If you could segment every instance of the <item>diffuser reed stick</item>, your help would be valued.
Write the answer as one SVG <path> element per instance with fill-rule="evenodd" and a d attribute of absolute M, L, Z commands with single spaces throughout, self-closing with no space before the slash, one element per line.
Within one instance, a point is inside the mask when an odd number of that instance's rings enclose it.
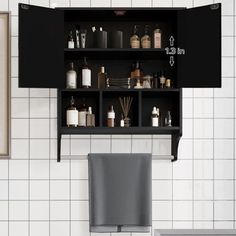
<path fill-rule="evenodd" d="M 134 98 L 129 96 L 127 97 L 122 97 L 124 98 L 119 97 L 119 101 L 124 115 L 124 118 L 128 118 L 128 116 L 132 103 L 133 99 Z"/>

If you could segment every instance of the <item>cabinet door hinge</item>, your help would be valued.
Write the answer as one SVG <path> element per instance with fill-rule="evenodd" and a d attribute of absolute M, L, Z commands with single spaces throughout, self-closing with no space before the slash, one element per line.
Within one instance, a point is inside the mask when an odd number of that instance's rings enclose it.
<path fill-rule="evenodd" d="M 21 9 L 26 10 L 30 9 L 29 8 L 29 5 L 22 4 L 21 7 Z"/>
<path fill-rule="evenodd" d="M 219 8 L 219 4 L 212 4 L 211 6 L 210 4 L 210 9 L 213 10 L 217 10 Z"/>

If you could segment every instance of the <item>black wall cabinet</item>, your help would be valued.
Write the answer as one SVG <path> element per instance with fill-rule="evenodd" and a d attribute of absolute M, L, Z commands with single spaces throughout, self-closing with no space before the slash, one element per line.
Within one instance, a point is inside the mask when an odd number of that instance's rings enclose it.
<path fill-rule="evenodd" d="M 179 140 L 182 134 L 182 87 L 221 87 L 221 4 L 215 4 L 191 9 L 181 8 L 122 8 L 118 9 L 110 8 L 63 8 L 51 9 L 23 4 L 19 4 L 19 86 L 35 88 L 58 88 L 58 161 L 60 161 L 61 134 L 171 134 L 172 140 L 172 150 L 173 160 L 177 160 L 177 149 Z M 142 61 L 144 71 L 154 72 L 158 69 L 165 70 L 168 77 L 173 80 L 173 88 L 167 89 L 144 89 L 140 90 L 130 89 L 97 89 L 97 73 L 101 65 L 105 65 L 107 71 L 110 77 L 128 77 L 130 70 L 130 65 L 136 60 Z M 96 118 L 96 127 L 74 128 L 66 128 L 66 108 L 72 95 L 74 96 L 78 106 L 85 97 L 89 105 L 93 106 Z M 143 26 L 147 24 L 154 28 L 157 22 L 162 31 L 162 49 L 130 49 L 129 38 L 134 24 Z M 112 100 L 117 110 L 119 106 L 117 98 L 122 95 L 127 96 L 132 96 L 134 100 L 130 115 L 132 119 L 132 126 L 127 128 L 110 128 L 106 127 L 106 112 Z M 92 88 L 71 90 L 65 88 L 66 73 L 69 61 L 74 61 L 77 66 L 82 64 L 82 60 L 86 55 L 92 70 Z M 103 49 L 94 48 L 90 40 L 92 32 L 90 28 L 95 25 L 96 27 L 103 26 L 109 33 L 114 29 L 122 29 L 124 36 L 124 47 L 120 49 L 109 48 Z M 74 28 L 77 23 L 83 29 L 87 29 L 87 47 L 83 49 L 67 49 L 67 39 L 69 31 Z M 172 127 L 150 127 L 150 114 L 153 106 L 159 106 L 162 112 L 172 111 Z M 177 50 L 174 55 L 168 54 L 166 48 L 171 48 L 169 38 L 174 37 L 173 47 Z M 170 56 L 174 58 L 174 66 L 170 65 Z M 117 14 L 117 11 L 121 12 L 125 14 Z"/>

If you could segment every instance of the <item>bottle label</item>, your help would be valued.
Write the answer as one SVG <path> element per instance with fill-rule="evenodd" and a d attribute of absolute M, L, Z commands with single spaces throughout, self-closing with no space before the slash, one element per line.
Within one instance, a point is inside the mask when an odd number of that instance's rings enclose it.
<path fill-rule="evenodd" d="M 108 119 L 115 119 L 115 112 L 108 112 Z"/>
<path fill-rule="evenodd" d="M 86 116 L 87 112 L 85 111 L 79 111 L 78 114 L 78 125 L 81 126 L 86 126 Z"/>
<path fill-rule="evenodd" d="M 141 40 L 142 48 L 150 48 L 151 46 L 151 41 L 149 36 L 143 36 Z"/>
<path fill-rule="evenodd" d="M 76 80 L 76 76 L 77 78 L 76 73 L 68 72 L 67 75 L 67 88 L 76 88 L 77 87 Z"/>
<path fill-rule="evenodd" d="M 124 127 L 124 120 L 120 120 L 120 127 Z"/>
<path fill-rule="evenodd" d="M 154 48 L 161 48 L 161 33 L 154 33 Z"/>
<path fill-rule="evenodd" d="M 67 126 L 74 125 L 74 126 L 78 126 L 78 111 L 76 110 L 67 110 L 67 115 L 66 113 L 67 121 Z"/>
<path fill-rule="evenodd" d="M 91 70 L 89 69 L 82 69 L 82 86 L 86 86 L 90 87 L 91 85 Z"/>
<path fill-rule="evenodd" d="M 154 117 L 153 119 L 152 117 L 152 126 L 154 127 L 158 127 L 159 125 L 158 126 L 159 121 L 158 123 L 159 120 L 158 117 Z"/>
<path fill-rule="evenodd" d="M 73 49 L 74 47 L 74 42 L 72 41 L 68 41 L 68 48 Z"/>
<path fill-rule="evenodd" d="M 140 48 L 140 40 L 135 39 L 131 39 L 130 45 L 131 43 L 131 48 Z"/>

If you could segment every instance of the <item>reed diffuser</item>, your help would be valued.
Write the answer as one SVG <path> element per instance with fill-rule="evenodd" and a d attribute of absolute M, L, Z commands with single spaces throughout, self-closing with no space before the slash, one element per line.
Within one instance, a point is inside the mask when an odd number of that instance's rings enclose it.
<path fill-rule="evenodd" d="M 130 127 L 131 122 L 129 117 L 128 116 L 132 103 L 133 99 L 133 97 L 129 97 L 130 96 L 126 97 L 122 97 L 124 98 L 119 97 L 119 101 L 123 112 L 124 118 L 124 127 Z"/>

